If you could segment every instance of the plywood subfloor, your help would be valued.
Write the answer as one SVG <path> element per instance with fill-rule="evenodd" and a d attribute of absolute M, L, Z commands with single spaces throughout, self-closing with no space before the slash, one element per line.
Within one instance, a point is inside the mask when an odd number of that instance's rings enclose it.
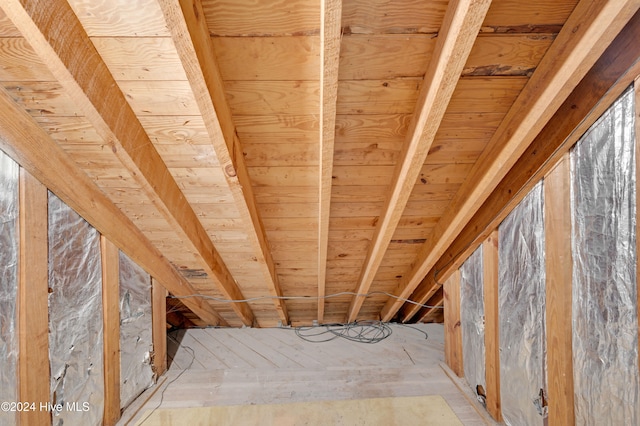
<path fill-rule="evenodd" d="M 460 421 L 443 398 L 438 395 L 416 397 L 362 399 L 352 400 L 304 402 L 280 404 L 205 407 L 176 409 L 159 409 L 150 414 L 147 419 L 137 423 L 152 426 L 164 426 L 177 424 L 202 425 L 211 424 L 213 418 L 217 426 L 276 426 L 321 425 L 351 426 L 356 425 L 385 426 L 391 425 L 462 426 Z"/>
<path fill-rule="evenodd" d="M 168 340 L 168 350 L 171 364 L 168 373 L 159 379 L 157 386 L 146 391 L 124 414 L 120 424 L 134 424 L 143 418 L 146 410 L 200 407 L 289 403 L 441 395 L 464 425 L 478 426 L 487 424 L 467 395 L 460 390 L 460 383 L 451 381 L 442 366 L 444 360 L 443 327 L 439 324 L 418 324 L 410 326 L 392 325 L 392 336 L 376 344 L 355 343 L 340 339 L 322 343 L 310 343 L 299 338 L 292 329 L 191 329 L 171 333 Z"/>

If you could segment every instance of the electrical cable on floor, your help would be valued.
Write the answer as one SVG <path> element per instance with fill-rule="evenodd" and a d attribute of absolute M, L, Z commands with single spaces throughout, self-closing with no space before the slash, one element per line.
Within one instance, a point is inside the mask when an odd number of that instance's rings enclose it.
<path fill-rule="evenodd" d="M 314 343 L 318 343 L 327 342 L 338 338 L 342 338 L 354 342 L 371 344 L 380 342 L 391 335 L 392 331 L 388 324 L 380 321 L 358 321 L 348 324 L 327 324 L 315 326 L 303 327 L 296 327 L 295 330 L 297 336 L 306 341 Z"/>
<path fill-rule="evenodd" d="M 391 325 L 398 325 L 413 329 L 425 335 L 425 341 L 429 337 L 427 333 L 417 327 L 400 323 L 387 323 L 380 321 L 368 320 L 370 321 L 357 321 L 345 324 L 339 323 L 334 323 L 319 325 L 296 327 L 294 329 L 296 335 L 307 342 L 316 343 L 328 342 L 340 338 L 359 343 L 364 343 L 371 344 L 380 342 L 390 336 L 393 331 Z"/>
<path fill-rule="evenodd" d="M 347 291 L 321 296 L 260 296 L 243 299 L 226 299 L 199 293 L 181 296 L 169 295 L 168 298 L 181 299 L 196 297 L 200 297 L 205 299 L 223 303 L 238 303 L 253 302 L 263 300 L 323 300 L 335 297 L 343 296 L 347 295 L 361 297 L 370 297 L 376 295 L 385 295 L 407 303 L 413 304 L 422 307 L 426 308 L 443 309 L 443 306 L 436 306 L 419 303 L 412 300 L 400 297 L 384 291 L 376 291 L 368 293 L 360 293 Z"/>
<path fill-rule="evenodd" d="M 168 382 L 168 383 L 162 391 L 160 401 L 138 424 L 141 425 L 162 405 L 164 397 L 165 392 L 171 384 L 178 380 L 184 373 L 192 367 L 195 361 L 195 351 L 190 347 L 185 345 L 181 345 L 178 341 L 169 334 L 167 334 L 167 338 L 172 340 L 179 346 L 183 348 L 188 351 L 191 355 L 191 360 L 188 366 L 179 373 L 175 378 Z"/>

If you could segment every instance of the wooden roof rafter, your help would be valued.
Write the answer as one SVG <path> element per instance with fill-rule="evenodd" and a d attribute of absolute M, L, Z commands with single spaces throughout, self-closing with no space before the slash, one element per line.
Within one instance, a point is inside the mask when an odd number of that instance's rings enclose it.
<path fill-rule="evenodd" d="M 396 294 L 398 298 L 408 298 L 488 197 L 579 82 L 638 9 L 640 2 L 636 0 L 615 2 L 582 0 L 577 6 L 518 98 L 509 111 L 480 158 L 475 164 L 469 176 L 450 204 L 446 215 L 439 220 L 430 239 L 426 241 L 418 254 L 411 272 L 403 277 Z M 391 320 L 404 303 L 397 299 L 390 299 L 381 312 L 382 320 Z"/>
<path fill-rule="evenodd" d="M 11 0 L 3 3 L 1 7 L 26 40 L 33 48 L 101 136 L 111 147 L 114 153 L 140 185 L 173 229 L 194 252 L 206 271 L 215 281 L 223 294 L 230 299 L 243 299 L 242 294 L 211 240 L 153 145 L 101 57 L 97 52 L 79 20 L 66 0 L 41 1 L 37 0 Z M 231 305 L 244 324 L 252 325 L 254 321 L 253 312 L 247 303 L 235 303 Z"/>
<path fill-rule="evenodd" d="M 0 116 L 0 148 L 15 160 L 32 175 L 49 188 L 108 239 L 119 247 L 176 296 L 187 296 L 195 293 L 194 288 L 170 263 L 131 221 L 96 185 L 36 122 L 27 112 L 20 108 L 4 89 L 0 89 L 0 108 L 3 112 Z M 184 299 L 183 303 L 209 325 L 227 325 L 226 321 L 219 315 L 207 301 L 199 297 Z M 55 168 L 49 167 L 55 163 Z"/>
<path fill-rule="evenodd" d="M 176 47 L 203 118 L 204 123 L 218 158 L 253 247 L 265 281 L 281 322 L 289 325 L 289 317 L 272 256 L 270 247 L 258 209 L 250 178 L 245 163 L 242 149 L 225 95 L 224 86 L 215 55 L 215 50 L 210 36 L 201 2 L 197 0 L 159 0 L 160 4 Z"/>
<path fill-rule="evenodd" d="M 321 42 L 320 52 L 321 56 L 320 113 L 320 165 L 319 188 L 319 228 L 318 273 L 318 322 L 322 323 L 324 319 L 324 305 L 329 229 L 329 224 L 335 131 L 339 60 L 341 37 L 341 22 L 342 0 L 321 0 L 322 9 L 320 38 Z"/>
<path fill-rule="evenodd" d="M 422 304 L 438 289 L 439 283 L 445 281 L 487 237 L 492 231 L 521 200 L 536 183 L 549 172 L 558 159 L 562 158 L 579 138 L 633 79 L 640 71 L 640 51 L 636 43 L 640 36 L 640 12 L 637 12 L 571 94 L 498 186 L 431 270 L 412 294 L 412 299 Z M 412 305 L 407 305 L 402 309 L 401 319 L 405 322 L 420 312 Z"/>
<path fill-rule="evenodd" d="M 454 0 L 448 5 L 432 59 L 426 72 L 400 158 L 395 168 L 392 184 L 388 194 L 362 269 L 359 277 L 356 291 L 359 295 L 353 297 L 348 312 L 348 322 L 355 321 L 378 270 L 408 201 L 413 187 L 418 177 L 467 59 L 491 2 L 490 0 Z"/>

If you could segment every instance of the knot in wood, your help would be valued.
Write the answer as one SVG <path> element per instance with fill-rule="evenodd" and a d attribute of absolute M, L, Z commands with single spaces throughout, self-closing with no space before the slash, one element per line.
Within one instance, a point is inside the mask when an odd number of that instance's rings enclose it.
<path fill-rule="evenodd" d="M 233 165 L 231 164 L 230 164 L 225 167 L 225 173 L 230 177 L 235 177 L 237 174 L 235 169 Z"/>

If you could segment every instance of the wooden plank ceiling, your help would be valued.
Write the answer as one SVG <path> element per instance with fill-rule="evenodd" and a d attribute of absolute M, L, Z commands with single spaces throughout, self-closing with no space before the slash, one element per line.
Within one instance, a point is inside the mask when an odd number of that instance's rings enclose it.
<path fill-rule="evenodd" d="M 180 272 L 195 292 L 220 299 L 252 299 L 238 304 L 207 300 L 228 326 L 267 326 L 393 318 L 404 303 L 384 293 L 409 298 L 448 246 L 638 7 L 638 1 L 517 0 L 5 0 L 0 6 L 0 93 L 28 113 L 84 174 L 131 220 L 145 238 Z M 437 285 L 426 290 L 433 304 L 441 304 L 443 297 Z M 331 296 L 341 292 L 375 293 L 369 297 Z M 190 316 L 195 323 L 211 322 Z"/>

